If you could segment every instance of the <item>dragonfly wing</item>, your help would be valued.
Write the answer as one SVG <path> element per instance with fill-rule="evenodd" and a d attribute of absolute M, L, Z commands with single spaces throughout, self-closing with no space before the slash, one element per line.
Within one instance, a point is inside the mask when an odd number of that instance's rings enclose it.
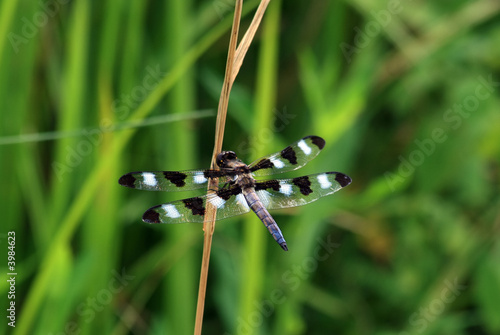
<path fill-rule="evenodd" d="M 321 137 L 315 136 L 307 136 L 285 148 L 281 151 L 264 157 L 256 161 L 249 165 L 250 171 L 256 176 L 260 176 L 286 172 L 298 169 L 303 166 L 316 157 L 323 148 L 326 142 Z"/>
<path fill-rule="evenodd" d="M 216 220 L 219 220 L 246 213 L 251 211 L 243 195 L 239 186 L 235 185 L 228 189 L 225 188 L 209 194 L 202 196 L 185 199 L 172 202 L 156 206 L 149 209 L 143 214 L 143 221 L 149 223 L 164 223 L 169 224 L 193 222 L 203 223 L 207 202 L 209 202 L 217 208 L 216 215 Z"/>
<path fill-rule="evenodd" d="M 327 172 L 289 179 L 282 179 L 260 182 L 256 183 L 255 189 L 257 194 L 266 208 L 271 209 L 277 209 L 301 206 L 317 200 L 320 198 L 334 193 L 351 183 L 351 178 L 342 173 L 336 172 Z"/>
<path fill-rule="evenodd" d="M 208 178 L 217 178 L 226 177 L 231 178 L 231 172 L 226 170 L 190 170 L 186 171 L 168 171 L 134 172 L 128 173 L 122 176 L 119 180 L 119 184 L 123 186 L 142 190 L 155 191 L 182 191 L 193 190 L 205 187 L 207 187 Z"/>

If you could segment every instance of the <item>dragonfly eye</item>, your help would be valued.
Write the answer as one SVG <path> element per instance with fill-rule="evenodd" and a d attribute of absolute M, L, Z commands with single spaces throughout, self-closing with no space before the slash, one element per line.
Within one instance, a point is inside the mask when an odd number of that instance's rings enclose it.
<path fill-rule="evenodd" d="M 223 151 L 217 155 L 217 157 L 216 161 L 218 166 L 220 167 L 224 167 L 226 166 L 228 161 L 233 160 L 237 158 L 236 154 L 232 151 Z"/>
<path fill-rule="evenodd" d="M 226 151 L 225 154 L 224 159 L 227 160 L 232 160 L 237 159 L 237 157 L 235 153 L 236 152 L 230 151 Z"/>

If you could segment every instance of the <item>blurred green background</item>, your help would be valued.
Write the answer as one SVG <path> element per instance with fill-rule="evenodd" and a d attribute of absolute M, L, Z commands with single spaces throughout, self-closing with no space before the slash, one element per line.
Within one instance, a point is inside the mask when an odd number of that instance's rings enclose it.
<path fill-rule="evenodd" d="M 304 207 L 273 212 L 291 251 L 283 252 L 254 214 L 217 222 L 213 243 L 203 330 L 205 334 L 500 334 L 500 246 L 498 240 L 500 225 L 499 167 L 500 161 L 500 3 L 496 1 L 272 1 L 232 90 L 223 148 L 236 151 L 246 163 L 282 148 L 311 133 L 325 138 L 327 146 L 313 162 L 290 176 L 326 171 L 341 171 L 351 176 L 354 183 L 340 192 Z M 119 187 L 119 176 L 130 171 L 208 168 L 213 147 L 216 109 L 223 78 L 233 6 L 233 0 L 193 1 L 27 1 L 5 0 L 0 3 L 0 158 L 2 231 L 1 334 L 189 334 L 193 332 L 203 237 L 201 224 L 149 226 L 141 221 L 142 213 L 151 206 L 197 194 L 145 192 Z M 8 233 L 15 232 L 15 300 L 8 298 Z M 241 33 L 248 27 L 258 1 L 245 1 Z M 9 327 L 6 310 L 10 301 L 15 301 L 16 328 Z"/>

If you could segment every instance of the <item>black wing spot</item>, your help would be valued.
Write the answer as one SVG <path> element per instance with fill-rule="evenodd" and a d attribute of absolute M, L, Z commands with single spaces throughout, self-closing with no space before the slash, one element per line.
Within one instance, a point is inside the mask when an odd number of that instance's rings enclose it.
<path fill-rule="evenodd" d="M 310 183 L 309 177 L 305 176 L 301 177 L 299 177 L 292 179 L 293 184 L 298 187 L 299 187 L 301 193 L 306 196 L 312 193 L 313 191 L 310 186 L 311 186 L 311 181 Z"/>
<path fill-rule="evenodd" d="M 120 177 L 119 182 L 120 185 L 132 188 L 135 188 L 135 184 L 136 178 L 131 174 L 127 174 Z"/>
<path fill-rule="evenodd" d="M 183 173 L 179 172 L 165 171 L 163 173 L 164 177 L 176 186 L 178 187 L 182 187 L 186 185 L 185 180 L 187 177 L 187 175 Z"/>
<path fill-rule="evenodd" d="M 342 173 L 337 173 L 335 177 L 335 180 L 343 187 L 347 186 L 348 185 L 352 182 L 352 179 L 348 176 Z"/>
<path fill-rule="evenodd" d="M 148 209 L 144 214 L 142 220 L 147 223 L 161 223 L 160 216 L 159 218 L 159 213 L 157 212 L 152 208 L 150 209 Z"/>
<path fill-rule="evenodd" d="M 282 157 L 290 162 L 290 164 L 295 165 L 297 164 L 297 159 L 295 151 L 291 146 L 289 146 L 287 147 L 281 151 L 281 157 Z"/>
<path fill-rule="evenodd" d="M 193 215 L 198 215 L 203 216 L 205 213 L 205 208 L 203 205 L 203 201 L 202 199 L 198 197 L 193 197 L 195 198 L 191 198 L 182 200 L 186 208 L 190 209 Z"/>
<path fill-rule="evenodd" d="M 316 136 L 309 136 L 310 140 L 311 138 L 312 143 L 316 145 L 321 151 L 325 145 L 325 140 L 323 138 Z"/>
<path fill-rule="evenodd" d="M 268 181 L 260 182 L 256 183 L 255 188 L 256 191 L 262 190 L 271 189 L 275 191 L 279 191 L 280 190 L 280 186 L 278 181 L 276 180 L 270 180 Z"/>
<path fill-rule="evenodd" d="M 220 189 L 216 192 L 217 196 L 218 196 L 224 200 L 227 201 L 231 196 L 240 194 L 242 191 L 241 187 L 239 185 L 235 185 L 227 189 Z"/>
<path fill-rule="evenodd" d="M 204 177 L 208 179 L 209 178 L 217 178 L 228 175 L 228 172 L 225 170 L 204 170 L 203 173 Z"/>
<path fill-rule="evenodd" d="M 263 169 L 273 168 L 274 166 L 274 165 L 269 159 L 265 158 L 264 158 L 254 165 L 250 170 L 252 172 L 254 172 L 258 170 Z"/>

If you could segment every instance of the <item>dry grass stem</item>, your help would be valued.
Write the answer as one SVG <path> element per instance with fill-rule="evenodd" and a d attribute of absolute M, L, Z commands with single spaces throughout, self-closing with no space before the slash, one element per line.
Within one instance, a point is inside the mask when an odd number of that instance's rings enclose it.
<path fill-rule="evenodd" d="M 232 86 L 242 64 L 245 56 L 255 35 L 270 0 L 262 0 L 248 29 L 237 49 L 237 43 L 243 0 L 236 0 L 234 17 L 230 40 L 224 81 L 219 102 L 216 126 L 214 150 L 212 159 L 211 168 L 216 169 L 218 168 L 215 162 L 217 154 L 222 151 L 223 138 L 229 98 Z M 210 255 L 213 234 L 215 225 L 216 209 L 211 203 L 207 202 L 205 218 L 203 227 L 204 231 L 204 242 L 197 307 L 195 329 L 195 335 L 200 335 L 202 330 L 204 307 Z M 208 189 L 209 193 L 218 187 L 218 180 L 210 179 Z"/>
<path fill-rule="evenodd" d="M 236 57 L 234 62 L 231 80 L 231 86 L 234 81 L 242 65 L 245 55 L 248 50 L 262 19 L 270 0 L 262 0 L 257 9 L 253 19 L 248 29 L 242 39 L 237 49 L 236 53 Z"/>
<path fill-rule="evenodd" d="M 236 0 L 234 17 L 230 40 L 224 81 L 219 102 L 216 126 L 214 150 L 211 165 L 211 169 L 217 169 L 216 156 L 222 149 L 223 138 L 229 98 L 231 87 L 235 77 L 232 73 L 241 17 L 242 5 L 242 0 Z M 216 213 L 216 208 L 209 202 L 206 203 L 206 212 L 203 225 L 204 235 L 204 243 L 198 297 L 195 326 L 194 335 L 201 335 L 203 319 L 205 299 L 212 239 L 215 225 Z M 218 179 L 210 179 L 208 186 L 209 193 L 218 187 Z"/>

